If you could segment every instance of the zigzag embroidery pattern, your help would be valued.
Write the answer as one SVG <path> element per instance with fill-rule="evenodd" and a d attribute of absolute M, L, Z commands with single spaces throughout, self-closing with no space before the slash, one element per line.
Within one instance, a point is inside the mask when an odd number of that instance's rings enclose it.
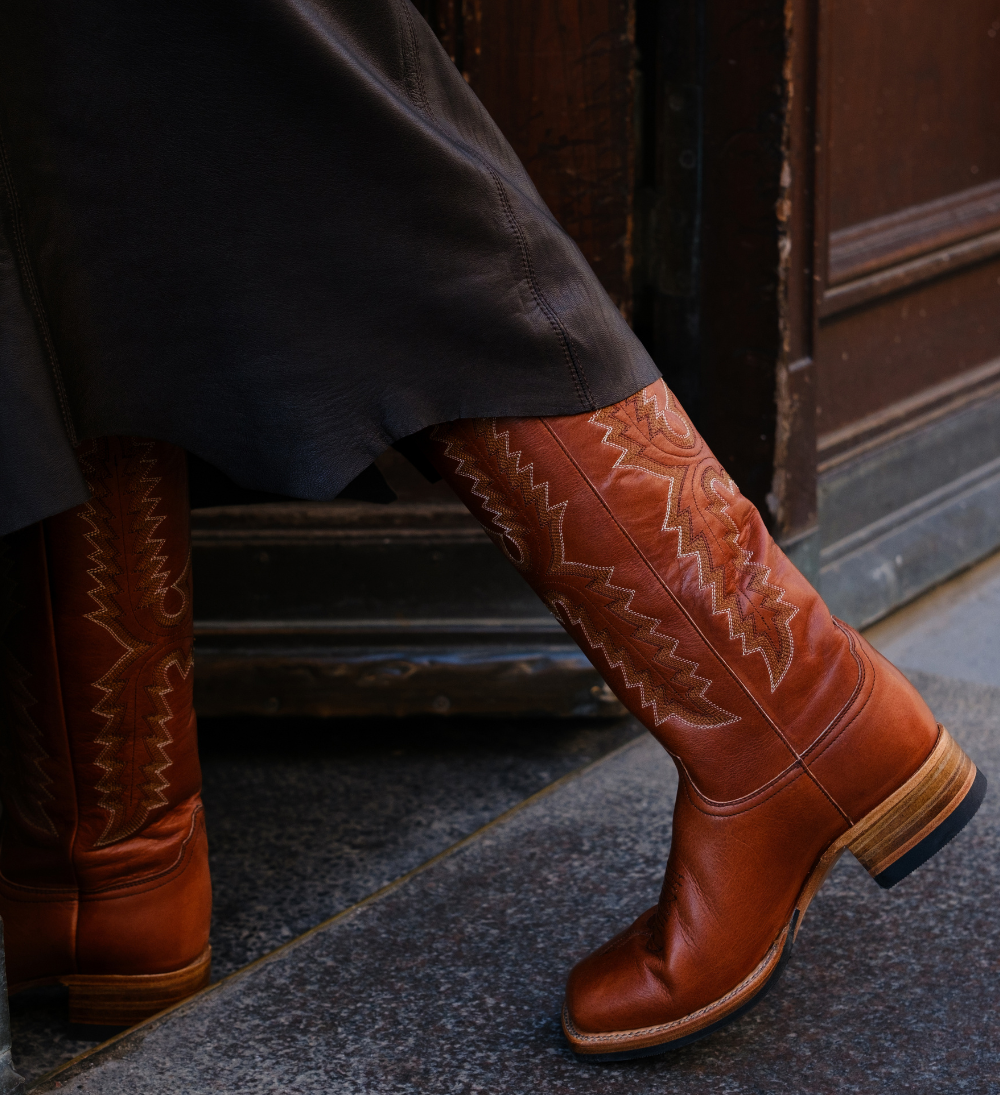
<path fill-rule="evenodd" d="M 572 603 L 564 594 L 552 594 L 545 601 L 561 624 L 575 624 L 582 630 L 590 648 L 602 651 L 609 666 L 620 671 L 627 689 L 638 689 L 641 709 L 651 708 L 653 725 L 658 726 L 671 717 L 689 725 L 708 729 L 719 728 L 739 721 L 738 717 L 712 703 L 705 695 L 711 682 L 697 675 L 698 663 L 676 656 L 677 639 L 656 633 L 657 621 L 629 611 L 627 605 L 635 592 L 595 581 L 587 587 L 592 590 L 617 589 L 628 597 L 622 612 L 622 602 L 608 606 L 609 610 L 625 619 L 646 621 L 632 636 L 659 647 L 653 660 L 662 666 L 673 671 L 671 681 L 683 699 L 672 698 L 662 686 L 656 684 L 647 670 L 637 668 L 627 650 L 615 642 L 610 631 L 597 628 L 584 606 Z"/>
<path fill-rule="evenodd" d="M 17 740 L 3 749 L 7 800 L 26 824 L 37 831 L 57 837 L 57 831 L 46 809 L 45 803 L 55 801 L 49 786 L 54 782 L 42 765 L 51 758 L 42 745 L 42 733 L 28 711 L 39 702 L 26 685 L 31 675 L 22 665 L 4 642 L 0 647 L 0 680 L 2 680 L 6 712 L 6 734 Z M 0 540 L 0 563 L 2 567 L 3 609 L 0 619 L 0 636 L 5 635 L 11 620 L 23 606 L 16 603 L 14 581 L 11 573 L 12 565 L 6 545 Z"/>
<path fill-rule="evenodd" d="M 131 531 L 139 536 L 136 543 L 138 559 L 136 569 L 139 575 L 138 587 L 141 593 L 140 607 L 148 607 L 156 621 L 162 626 L 172 626 L 180 622 L 187 613 L 190 600 L 190 554 L 186 560 L 179 578 L 169 586 L 169 572 L 164 568 L 168 557 L 158 553 L 166 542 L 165 538 L 155 538 L 155 533 L 166 518 L 153 512 L 162 499 L 151 494 L 161 480 L 151 474 L 156 462 L 151 453 L 154 442 L 134 441 L 140 453 L 135 457 L 137 466 L 129 475 L 128 492 L 135 499 L 128 512 L 135 517 Z M 165 607 L 166 598 L 172 589 L 180 596 L 180 605 L 176 612 L 168 613 Z"/>
<path fill-rule="evenodd" d="M 625 401 L 633 407 L 637 421 L 646 422 L 650 438 L 664 434 L 675 444 L 684 449 L 694 449 L 698 444 L 698 439 L 690 422 L 674 401 L 672 394 L 663 381 L 661 380 L 637 393 Z M 680 423 L 683 428 L 680 432 L 672 425 L 672 420 Z M 663 410 L 660 409 L 658 397 L 663 399 Z"/>
<path fill-rule="evenodd" d="M 799 609 L 784 600 L 785 590 L 769 581 L 771 567 L 753 560 L 752 554 L 739 543 L 737 528 L 727 511 L 729 503 L 720 498 L 713 485 L 719 482 L 733 498 L 737 491 L 735 484 L 720 468 L 709 467 L 703 475 L 702 485 L 712 501 L 709 510 L 727 526 L 725 539 L 732 549 L 736 569 L 751 572 L 747 588 L 761 596 L 761 610 L 771 612 L 779 639 L 777 646 L 766 632 L 760 632 L 752 615 L 744 614 L 737 592 L 727 594 L 725 566 L 715 566 L 705 531 L 695 533 L 690 509 L 680 509 L 682 489 L 690 466 L 666 464 L 645 456 L 649 445 L 630 436 L 628 421 L 618 418 L 613 407 L 596 411 L 589 420 L 604 430 L 603 444 L 621 450 L 613 467 L 628 467 L 648 472 L 668 483 L 667 507 L 661 531 L 677 534 L 677 559 L 693 558 L 697 562 L 700 589 L 709 588 L 713 614 L 726 613 L 731 640 L 740 639 L 743 654 L 759 653 L 765 661 L 772 693 L 784 677 L 792 660 L 794 645 L 789 623 Z"/>
<path fill-rule="evenodd" d="M 82 508 L 80 516 L 91 529 L 84 535 L 93 552 L 87 557 L 95 566 L 87 572 L 96 585 L 88 593 L 98 608 L 85 616 L 109 633 L 123 649 L 122 656 L 93 685 L 105 694 L 92 710 L 105 720 L 105 727 L 95 740 L 102 748 L 95 762 L 105 772 L 95 787 L 101 794 L 99 805 L 108 813 L 108 822 L 94 847 L 103 847 L 126 838 L 139 829 L 151 812 L 165 802 L 162 791 L 168 784 L 162 773 L 171 763 L 164 750 L 172 739 L 156 715 L 149 723 L 151 732 L 145 739 L 153 755 L 164 759 L 152 762 L 154 778 L 141 786 L 143 798 L 130 817 L 126 816 L 125 790 L 118 777 L 126 765 L 118 758 L 127 736 L 121 729 L 127 708 L 120 701 L 127 684 L 127 670 L 153 646 L 130 633 L 120 622 L 122 611 L 115 598 L 122 592 L 117 580 L 123 571 L 116 561 L 115 534 L 112 516 L 105 502 L 110 492 L 104 484 L 109 474 L 108 468 L 100 478 L 92 460 L 97 458 L 98 444 L 92 443 L 79 449 L 81 466 L 92 493 L 90 501 Z"/>
<path fill-rule="evenodd" d="M 581 628 L 592 648 L 602 650 L 612 668 L 619 669 L 628 688 L 639 689 L 641 707 L 652 708 L 655 726 L 672 717 L 698 727 L 715 728 L 738 722 L 738 717 L 711 702 L 706 695 L 711 681 L 696 674 L 698 663 L 679 657 L 675 652 L 679 641 L 658 631 L 660 622 L 630 609 L 637 591 L 613 584 L 614 566 L 599 567 L 566 559 L 563 527 L 568 501 L 550 505 L 548 482 L 534 483 L 532 464 L 520 465 L 521 452 L 510 452 L 508 431 L 498 432 L 495 420 L 478 420 L 474 429 L 499 467 L 499 471 L 534 511 L 540 526 L 548 532 L 550 549 L 547 567 L 535 566 L 534 576 L 539 585 L 544 577 L 571 575 L 587 578 L 587 591 L 604 600 L 607 610 L 633 627 L 632 637 L 656 648 L 653 660 L 671 673 L 670 684 L 678 696 L 671 696 L 663 685 L 657 685 L 647 670 L 637 668 L 629 653 L 613 639 L 610 631 L 597 628 L 585 607 L 570 602 L 564 593 L 544 595 L 551 610 L 563 624 L 569 622 Z M 490 482 L 469 445 L 446 446 L 446 454 L 459 461 L 458 473 L 473 481 L 472 493 L 482 500 L 505 538 L 511 538 L 521 559 L 528 560 L 527 527 L 516 518 L 514 510 Z"/>
<path fill-rule="evenodd" d="M 510 562 L 523 571 L 528 569 L 531 562 L 530 551 L 527 542 L 527 528 L 517 517 L 514 509 L 505 502 L 502 494 L 480 470 L 476 453 L 460 438 L 453 434 L 442 439 L 445 455 L 456 463 L 456 474 L 470 480 L 472 494 L 483 502 L 483 508 L 494 528 L 489 528 L 484 522 L 484 528 Z M 440 437 L 440 431 L 436 430 L 433 436 Z M 508 548 L 508 544 L 514 549 L 516 555 Z"/>
<path fill-rule="evenodd" d="M 147 781 L 141 785 L 145 797 L 144 801 L 151 804 L 144 817 L 157 806 L 169 804 L 163 792 L 170 783 L 163 774 L 172 762 L 166 752 L 166 747 L 174 741 L 167 728 L 167 724 L 173 713 L 166 698 L 175 689 L 170 680 L 170 669 L 176 669 L 183 681 L 187 679 L 193 667 L 193 653 L 177 651 L 172 652 L 159 662 L 154 671 L 154 683 L 147 686 L 146 690 L 154 705 L 154 712 L 145 717 L 152 733 L 146 738 L 155 759 L 141 769 Z"/>
<path fill-rule="evenodd" d="M 739 542 L 739 530 L 728 511 L 730 503 L 724 500 L 716 490 L 717 483 L 733 500 L 738 492 L 736 485 L 723 471 L 708 467 L 703 474 L 702 485 L 705 494 L 712 501 L 708 509 L 728 527 L 724 540 L 730 545 L 737 566 L 750 574 L 748 588 L 760 596 L 760 608 L 771 613 L 775 628 L 780 636 L 780 649 L 776 649 L 770 635 L 758 632 L 752 618 L 744 615 L 735 593 L 725 594 L 723 567 L 717 568 L 710 579 L 714 612 L 727 612 L 731 637 L 740 639 L 744 656 L 756 651 L 763 655 L 768 668 L 772 693 L 782 680 L 792 662 L 794 651 L 794 639 L 790 625 L 799 608 L 784 600 L 785 590 L 770 582 L 771 568 L 763 563 L 754 561 L 752 553 Z"/>

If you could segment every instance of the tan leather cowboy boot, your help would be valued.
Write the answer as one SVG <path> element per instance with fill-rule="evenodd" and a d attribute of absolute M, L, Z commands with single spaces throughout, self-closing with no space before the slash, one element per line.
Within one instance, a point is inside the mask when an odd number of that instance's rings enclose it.
<path fill-rule="evenodd" d="M 211 897 L 192 696 L 192 631 L 189 530 L 185 454 L 169 444 L 116 437 L 84 444 L 77 452 L 92 493 L 91 502 L 5 538 L 0 564 L 3 591 L 2 698 L 2 835 L 0 845 L 0 896 L 11 994 L 32 985 L 62 982 L 68 987 L 71 1022 L 129 1025 L 181 999 L 207 983 L 210 967 L 208 937 Z"/>
<path fill-rule="evenodd" d="M 811 899 L 843 850 L 850 849 L 883 887 L 892 886 L 936 852 L 966 824 L 982 800 L 986 781 L 931 713 L 913 687 L 854 630 L 832 617 L 820 598 L 771 540 L 757 511 L 741 495 L 662 382 L 658 382 L 612 407 L 573 417 L 461 421 L 435 430 L 431 446 L 437 466 L 626 704 L 670 752 L 680 773 L 671 849 L 659 903 L 571 971 L 563 1017 L 565 1035 L 576 1052 L 598 1061 L 652 1055 L 697 1039 L 731 1021 L 756 1001 L 778 974 Z"/>

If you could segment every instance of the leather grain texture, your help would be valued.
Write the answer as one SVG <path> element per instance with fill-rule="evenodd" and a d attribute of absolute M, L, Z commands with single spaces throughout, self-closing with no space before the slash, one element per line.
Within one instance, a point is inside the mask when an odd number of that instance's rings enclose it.
<path fill-rule="evenodd" d="M 160 974 L 188 966 L 207 946 L 211 898 L 192 691 L 192 630 L 189 526 L 184 452 L 167 444 L 135 438 L 115 438 L 83 443 L 77 452 L 92 493 L 90 502 L 8 536 L 2 543 L 3 618 L 0 742 L 2 766 L 3 823 L 0 833 L 0 910 L 6 930 L 8 975 L 11 986 L 74 974 Z"/>
<path fill-rule="evenodd" d="M 159 6 L 112 0 L 30 0 L 0 8 L 0 126 L 5 154 L 7 249 L 0 254 L 0 288 L 16 305 L 17 329 L 0 337 L 0 424 L 30 414 L 37 426 L 0 432 L 0 534 L 86 499 L 67 439 L 66 424 L 83 439 L 111 435 L 150 436 L 182 446 L 245 487 L 300 498 L 331 500 L 393 442 L 438 421 L 494 414 L 567 414 L 610 404 L 655 379 L 657 371 L 577 248 L 552 217 L 516 156 L 425 23 L 406 0 L 186 0 Z"/>
<path fill-rule="evenodd" d="M 437 466 L 629 708 L 670 752 L 680 773 L 672 842 L 659 904 L 573 970 L 567 989 L 568 1032 L 575 1049 L 587 1053 L 586 1036 L 622 1032 L 612 1048 L 647 1048 L 711 1025 L 760 987 L 752 978 L 776 963 L 805 882 L 830 845 L 916 773 L 939 739 L 936 721 L 913 687 L 853 630 L 832 617 L 817 594 L 770 538 L 756 509 L 741 494 L 661 380 L 611 407 L 569 417 L 483 419 L 437 427 L 431 444 Z M 590 1051 L 607 1053 L 607 1040 Z"/>

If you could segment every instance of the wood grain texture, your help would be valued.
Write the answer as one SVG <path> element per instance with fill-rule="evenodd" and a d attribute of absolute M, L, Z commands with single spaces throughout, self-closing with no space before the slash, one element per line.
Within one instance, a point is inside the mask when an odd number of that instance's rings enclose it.
<path fill-rule="evenodd" d="M 781 191 L 776 210 L 779 227 L 779 314 L 782 342 L 776 377 L 777 413 L 772 491 L 768 500 L 774 519 L 774 531 L 781 545 L 787 546 L 813 533 L 817 523 L 816 434 L 815 406 L 816 398 L 815 366 L 812 359 L 815 326 L 813 269 L 814 245 L 816 85 L 816 9 L 811 0 L 793 0 L 785 5 L 786 35 L 784 128 Z"/>
<path fill-rule="evenodd" d="M 463 0 L 463 69 L 469 82 L 524 163 L 534 183 L 560 223 L 579 246 L 618 307 L 628 319 L 632 310 L 635 74 L 633 0 Z"/>
<path fill-rule="evenodd" d="M 938 742 L 924 763 L 911 779 L 847 833 L 847 847 L 874 878 L 933 831 L 958 807 L 969 791 L 976 776 L 976 767 L 943 726 L 939 726 Z"/>
<path fill-rule="evenodd" d="M 894 440 L 946 417 L 952 416 L 971 404 L 986 400 L 1000 393 L 1000 357 L 902 399 L 842 428 L 820 435 L 817 440 L 819 455 L 818 473 L 822 474 Z"/>
<path fill-rule="evenodd" d="M 819 328 L 816 359 L 818 379 L 817 414 L 818 434 L 829 434 L 1000 356 L 1000 262 L 994 260 L 850 312 L 842 313 Z"/>
<path fill-rule="evenodd" d="M 765 513 L 770 513 L 766 499 L 772 488 L 776 420 L 775 371 L 784 351 L 779 253 L 781 230 L 776 211 L 783 194 L 786 36 L 785 5 L 777 0 L 730 0 L 704 6 L 704 93 L 701 276 L 699 403 L 696 422 L 724 466 L 737 476 L 742 491 Z"/>
<path fill-rule="evenodd" d="M 838 438 L 838 451 L 855 432 L 869 446 L 877 441 L 875 425 L 883 420 L 887 432 L 897 428 L 893 407 L 922 402 L 922 396 L 1000 355 L 1000 265 L 1000 62 L 1000 11 L 992 0 L 958 0 L 945 6 L 901 0 L 820 0 L 819 194 L 817 205 L 817 311 L 820 321 L 815 347 L 818 387 L 817 433 L 822 439 Z"/>
<path fill-rule="evenodd" d="M 838 285 L 908 261 L 917 257 L 1000 229 L 1000 180 L 996 180 L 837 231 L 831 234 L 829 261 L 829 285 Z"/>
<path fill-rule="evenodd" d="M 957 192 L 1000 176 L 1000 13 L 995 0 L 953 0 L 949 4 L 917 3 L 912 0 L 829 0 L 823 32 L 828 37 L 831 56 L 830 116 L 830 231 L 836 231 Z"/>
<path fill-rule="evenodd" d="M 819 310 L 821 318 L 829 317 L 980 263 L 1000 255 L 1000 229 L 947 246 L 899 264 L 833 287 L 824 292 Z"/>

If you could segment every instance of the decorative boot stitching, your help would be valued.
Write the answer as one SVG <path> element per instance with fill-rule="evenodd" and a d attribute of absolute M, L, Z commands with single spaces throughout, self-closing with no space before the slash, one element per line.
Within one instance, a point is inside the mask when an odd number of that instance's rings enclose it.
<path fill-rule="evenodd" d="M 681 1018 L 649 1027 L 596 1034 L 591 1034 L 580 1031 L 571 1020 L 566 1004 L 563 1010 L 563 1022 L 566 1032 L 578 1043 L 590 1045 L 613 1045 L 633 1040 L 638 1036 L 655 1036 L 684 1028 L 689 1029 L 701 1019 L 706 1019 L 729 1004 L 750 994 L 779 961 L 790 929 L 790 925 L 782 930 L 761 961 L 739 984 L 719 998 Z"/>
<path fill-rule="evenodd" d="M 0 636 L 5 637 L 0 649 L 0 681 L 2 685 L 2 760 L 4 799 L 7 808 L 16 813 L 24 824 L 38 832 L 57 837 L 57 830 L 46 809 L 46 803 L 56 801 L 50 787 L 54 781 L 42 765 L 51 758 L 43 746 L 43 735 L 28 710 L 39 702 L 29 689 L 27 683 L 31 676 L 14 655 L 6 640 L 8 629 L 15 615 L 25 609 L 19 597 L 8 546 L 0 538 L 0 586 L 4 592 L 0 604 Z"/>
<path fill-rule="evenodd" d="M 471 493 L 482 501 L 487 520 L 483 522 L 485 531 L 508 559 L 520 570 L 527 571 L 532 563 L 527 540 L 528 528 L 518 517 L 513 507 L 507 503 L 504 495 L 495 485 L 491 477 L 481 466 L 476 452 L 458 431 L 444 432 L 441 427 L 435 427 L 432 436 L 443 443 L 444 455 L 456 463 L 456 474 L 471 481 Z"/>
<path fill-rule="evenodd" d="M 191 606 L 190 573 L 190 552 L 186 557 L 180 576 L 172 584 L 166 567 L 167 556 L 159 553 L 167 538 L 154 536 L 167 516 L 154 513 L 162 499 L 151 494 L 163 479 L 152 474 L 158 460 L 153 454 L 154 442 L 130 438 L 128 444 L 136 446 L 126 464 L 127 492 L 133 498 L 128 511 L 134 518 L 131 530 L 136 536 L 138 587 L 141 596 L 139 607 L 147 607 L 158 624 L 165 627 L 174 627 L 184 620 Z M 178 595 L 180 602 L 175 612 L 167 611 L 166 602 L 171 590 Z"/>
<path fill-rule="evenodd" d="M 700 449 L 699 439 L 692 426 L 672 399 L 670 392 L 663 383 L 651 386 L 654 390 L 645 389 L 620 403 L 599 409 L 591 415 L 589 422 L 600 427 L 604 431 L 603 444 L 621 450 L 612 468 L 628 467 L 649 472 L 661 478 L 670 478 L 668 472 L 679 470 L 664 462 L 662 452 L 654 445 L 653 452 L 659 457 L 653 461 L 645 455 L 651 446 L 647 443 L 660 436 L 684 450 Z M 645 424 L 648 436 L 639 440 L 633 438 L 631 430 L 637 423 Z M 635 419 L 618 416 L 628 408 L 632 410 Z M 662 387 L 663 409 L 660 408 L 656 395 Z"/>
<path fill-rule="evenodd" d="M 142 820 L 156 807 L 169 805 L 162 792 L 170 785 L 162 773 L 173 763 L 165 750 L 174 740 L 168 729 L 168 722 L 173 716 L 167 697 L 175 690 L 170 678 L 170 669 L 176 669 L 183 681 L 187 679 L 193 667 L 193 654 L 189 651 L 175 650 L 159 661 L 154 669 L 154 683 L 147 685 L 146 690 L 154 705 L 154 712 L 145 716 L 151 731 L 146 740 L 154 759 L 141 769 L 146 780 L 141 786 L 144 796 L 144 803 L 150 804 Z"/>
<path fill-rule="evenodd" d="M 117 560 L 120 554 L 113 516 L 105 501 L 112 493 L 107 484 L 112 474 L 106 457 L 102 461 L 96 441 L 78 448 L 81 467 L 93 495 L 79 514 L 91 530 L 84 535 L 92 551 L 88 558 L 94 565 L 88 574 L 96 584 L 88 593 L 98 607 L 85 617 L 109 633 L 124 650 L 116 662 L 92 684 L 105 695 L 91 710 L 106 722 L 95 742 L 102 747 L 95 762 L 105 773 L 96 783 L 100 806 L 108 815 L 107 824 L 94 847 L 103 847 L 132 836 L 165 801 L 162 791 L 168 784 L 162 774 L 171 762 L 164 751 L 170 736 L 164 738 L 165 726 L 157 726 L 159 715 L 154 715 L 146 741 L 155 758 L 144 772 L 147 781 L 140 785 L 141 800 L 130 813 L 126 800 L 126 790 L 119 778 L 126 766 L 119 755 L 135 731 L 122 727 L 127 709 L 120 701 L 128 683 L 128 673 L 154 646 L 132 634 L 121 622 L 122 610 L 116 598 L 123 594 L 118 578 L 125 572 Z M 150 550 L 148 569 L 155 575 L 148 578 L 146 593 L 155 602 L 167 579 L 160 580 L 158 557 Z M 159 699 L 161 708 L 166 706 L 163 697 L 171 690 L 165 676 L 172 654 L 163 663 L 164 678 L 152 687 L 165 689 Z M 105 465 L 98 473 L 97 462 Z M 149 537 L 149 545 L 156 543 Z"/>
<path fill-rule="evenodd" d="M 727 613 L 731 640 L 739 638 L 744 656 L 757 652 L 763 656 L 768 669 L 772 693 L 782 680 L 791 664 L 794 653 L 794 640 L 790 624 L 800 609 L 784 599 L 786 590 L 770 581 L 771 567 L 761 562 L 754 561 L 752 553 L 739 542 L 739 529 L 727 510 L 739 493 L 735 483 L 723 470 L 710 467 L 704 470 L 701 487 L 710 500 L 709 511 L 728 527 L 724 539 L 731 547 L 736 566 L 748 574 L 747 588 L 760 596 L 760 609 L 770 614 L 778 639 L 776 644 L 767 632 L 758 630 L 754 619 L 743 612 L 735 592 L 726 594 L 724 567 L 715 568 L 709 578 L 714 614 Z M 716 484 L 729 495 L 729 502 L 719 496 Z M 699 576 L 704 572 L 699 558 Z"/>
<path fill-rule="evenodd" d="M 710 500 L 709 511 L 723 523 L 733 566 L 746 575 L 745 583 L 731 580 L 732 592 L 726 593 L 726 565 L 716 566 L 705 531 L 695 532 L 691 507 L 680 508 L 682 495 L 692 464 L 678 465 L 665 462 L 666 455 L 644 438 L 633 437 L 635 422 L 618 416 L 627 405 L 640 412 L 651 434 L 667 432 L 674 442 L 681 435 L 664 427 L 665 419 L 654 402 L 655 415 L 649 414 L 649 402 L 633 397 L 626 402 L 594 412 L 589 420 L 605 431 L 603 443 L 620 451 L 613 468 L 630 468 L 651 474 L 667 483 L 667 506 L 661 532 L 677 534 L 677 559 L 694 559 L 698 568 L 699 588 L 710 593 L 713 615 L 726 615 L 731 640 L 740 640 L 743 656 L 759 652 L 767 667 L 772 693 L 783 679 L 793 659 L 794 645 L 790 624 L 799 608 L 785 600 L 786 590 L 770 581 L 771 567 L 754 560 L 752 553 L 739 542 L 739 530 L 727 510 L 740 492 L 730 477 L 717 465 L 706 468 L 700 484 Z M 758 628 L 755 613 L 771 618 L 775 638 L 769 634 L 765 624 Z M 717 484 L 731 496 L 728 502 L 718 495 Z M 759 597 L 759 607 L 749 594 Z"/>
<path fill-rule="evenodd" d="M 598 629 L 584 607 L 573 603 L 563 594 L 552 594 L 545 597 L 547 605 L 563 626 L 574 625 L 582 632 L 588 648 L 602 653 L 609 668 L 618 670 L 626 689 L 638 689 L 641 709 L 651 708 L 653 725 L 659 726 L 669 718 L 674 718 L 686 724 L 707 729 L 719 728 L 739 721 L 738 717 L 711 702 L 705 695 L 712 682 L 696 674 L 698 663 L 676 656 L 678 640 L 654 632 L 657 621 L 631 613 L 635 617 L 649 621 L 632 636 L 650 642 L 658 648 L 652 660 L 672 673 L 670 688 L 676 694 L 670 695 L 666 686 L 656 684 L 647 670 L 638 669 L 626 649 L 615 642 L 609 631 Z M 608 609 L 618 615 L 623 614 L 615 608 L 627 607 L 627 600 L 624 605 L 607 605 Z M 630 601 L 635 591 L 623 591 Z"/>
<path fill-rule="evenodd" d="M 549 482 L 534 483 L 532 463 L 521 466 L 521 452 L 511 452 L 509 431 L 498 431 L 495 419 L 479 419 L 474 426 L 477 437 L 483 441 L 503 481 L 518 492 L 522 506 L 533 512 L 549 544 L 548 558 L 532 562 L 527 527 L 516 515 L 517 510 L 496 487 L 495 478 L 485 471 L 468 444 L 446 444 L 446 453 L 459 463 L 457 473 L 473 481 L 473 494 L 482 500 L 497 529 L 496 539 L 509 558 L 530 576 L 551 610 L 565 627 L 568 623 L 580 629 L 592 650 L 601 650 L 609 667 L 619 670 L 627 689 L 638 689 L 642 708 L 652 708 L 655 726 L 672 717 L 701 728 L 716 728 L 739 722 L 738 717 L 706 698 L 712 681 L 697 674 L 699 663 L 676 655 L 679 640 L 659 630 L 661 621 L 634 611 L 631 606 L 637 590 L 613 584 L 614 567 L 593 565 L 566 559 L 563 527 L 568 501 L 549 504 Z M 601 602 L 601 608 L 631 626 L 631 639 L 653 646 L 652 661 L 670 674 L 669 685 L 657 684 L 648 670 L 638 668 L 628 650 L 592 620 L 589 610 L 562 592 L 547 590 L 545 581 L 568 576 L 587 579 L 585 590 Z M 505 545 L 506 541 L 516 552 L 516 557 Z"/>

